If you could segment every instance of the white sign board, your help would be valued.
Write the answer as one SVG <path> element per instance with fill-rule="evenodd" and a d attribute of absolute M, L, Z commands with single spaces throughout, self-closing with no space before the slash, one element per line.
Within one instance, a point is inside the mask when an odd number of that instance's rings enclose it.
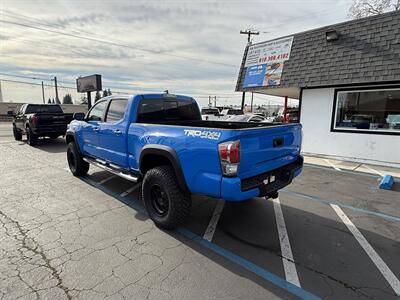
<path fill-rule="evenodd" d="M 293 36 L 288 37 L 265 42 L 253 45 L 249 47 L 245 64 L 245 67 L 253 66 L 258 65 L 283 62 L 289 59 L 293 40 Z"/>

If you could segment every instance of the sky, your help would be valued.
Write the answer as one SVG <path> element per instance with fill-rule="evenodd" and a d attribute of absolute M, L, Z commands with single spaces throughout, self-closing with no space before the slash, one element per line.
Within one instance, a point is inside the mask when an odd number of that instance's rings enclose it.
<path fill-rule="evenodd" d="M 234 92 L 239 68 L 248 37 L 239 34 L 239 30 L 251 28 L 260 31 L 260 35 L 254 38 L 252 42 L 259 42 L 315 28 L 348 20 L 348 11 L 352 0 L 259 1 L 243 0 L 200 1 L 180 0 L 171 1 L 99 0 L 80 1 L 76 0 L 0 0 L 0 79 L 4 101 L 39 103 L 43 100 L 40 83 L 44 79 L 46 99 L 55 97 L 52 78 L 56 75 L 59 82 L 59 98 L 69 92 L 76 103 L 84 95 L 76 93 L 76 77 L 97 73 L 102 75 L 104 88 L 123 93 L 138 93 L 161 92 L 168 89 L 170 93 L 192 95 L 202 107 L 208 104 L 208 95 L 217 96 L 217 105 L 240 105 L 241 93 Z M 254 98 L 255 105 L 282 103 L 281 98 L 257 94 Z M 10 81 L 32 82 L 40 85 L 30 85 Z M 245 100 L 249 104 L 250 94 Z"/>

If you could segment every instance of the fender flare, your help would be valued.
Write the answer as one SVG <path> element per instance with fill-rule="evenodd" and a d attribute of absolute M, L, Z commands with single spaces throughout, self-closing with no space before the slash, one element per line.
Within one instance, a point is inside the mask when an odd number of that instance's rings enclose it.
<path fill-rule="evenodd" d="M 77 147 L 78 152 L 82 155 L 82 150 L 81 152 L 80 146 L 78 142 L 78 139 L 77 139 L 75 131 L 67 130 L 65 136 L 66 144 L 68 145 L 69 138 L 70 138 L 71 136 L 74 141 Z"/>
<path fill-rule="evenodd" d="M 179 158 L 174 149 L 170 147 L 156 144 L 150 144 L 143 147 L 141 153 L 140 152 L 139 167 L 140 171 L 142 171 L 141 164 L 146 155 L 157 155 L 162 156 L 166 158 L 170 161 L 175 173 L 179 185 L 182 190 L 186 193 L 191 193 L 187 185 L 181 166 Z"/>

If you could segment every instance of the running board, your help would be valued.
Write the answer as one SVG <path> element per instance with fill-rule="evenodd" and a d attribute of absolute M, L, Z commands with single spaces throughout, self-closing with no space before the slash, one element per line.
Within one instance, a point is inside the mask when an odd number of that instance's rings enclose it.
<path fill-rule="evenodd" d="M 84 157 L 83 160 L 89 163 L 107 171 L 113 174 L 123 178 L 130 181 L 137 182 L 139 181 L 139 177 L 122 172 L 121 169 L 114 167 L 110 166 L 109 164 L 104 161 L 100 160 L 97 160 L 89 158 Z"/>

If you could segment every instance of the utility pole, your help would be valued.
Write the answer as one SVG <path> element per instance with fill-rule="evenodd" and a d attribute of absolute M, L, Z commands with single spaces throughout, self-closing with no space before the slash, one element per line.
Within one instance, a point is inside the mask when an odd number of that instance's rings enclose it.
<path fill-rule="evenodd" d="M 42 92 L 42 96 L 43 104 L 45 104 L 45 100 L 44 87 L 43 81 L 41 82 Z"/>
<path fill-rule="evenodd" d="M 57 103 L 61 102 L 59 100 L 58 93 L 57 78 L 58 77 L 54 77 L 55 87 L 56 100 L 56 104 Z"/>
<path fill-rule="evenodd" d="M 248 29 L 246 30 L 242 30 L 241 29 L 240 34 L 244 34 L 248 35 L 248 44 L 252 43 L 251 42 L 251 35 L 259 35 L 260 32 L 258 31 Z"/>
<path fill-rule="evenodd" d="M 217 96 L 214 96 L 214 106 L 216 109 L 217 105 Z"/>
<path fill-rule="evenodd" d="M 0 82 L 0 103 L 3 102 L 2 90 L 1 85 L 1 80 Z"/>
<path fill-rule="evenodd" d="M 247 45 L 248 47 L 251 43 L 251 35 L 259 35 L 260 32 L 258 31 L 248 29 L 246 30 L 242 30 L 241 29 L 240 34 L 246 34 L 248 36 L 247 41 Z M 242 96 L 241 110 L 244 111 L 245 97 L 245 91 L 244 93 L 243 91 Z"/>

